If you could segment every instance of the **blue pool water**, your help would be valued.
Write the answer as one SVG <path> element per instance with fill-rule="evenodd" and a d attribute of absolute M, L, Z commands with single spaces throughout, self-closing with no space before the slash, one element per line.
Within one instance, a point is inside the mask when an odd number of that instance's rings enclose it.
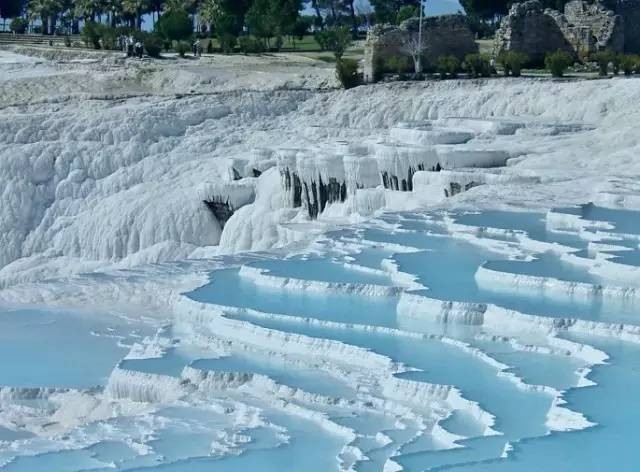
<path fill-rule="evenodd" d="M 454 222 L 462 224 L 476 226 L 480 228 L 485 227 L 524 232 L 531 238 L 538 241 L 552 243 L 556 243 L 577 248 L 583 248 L 587 246 L 587 242 L 574 235 L 560 232 L 547 231 L 544 215 L 537 213 L 521 213 L 505 211 L 485 211 L 478 213 L 467 213 L 455 217 Z"/>
<path fill-rule="evenodd" d="M 338 470 L 337 456 L 344 444 L 344 438 L 326 432 L 314 422 L 302 420 L 287 415 L 272 413 L 266 418 L 286 428 L 291 437 L 288 443 L 276 448 L 256 449 L 244 454 L 217 459 L 213 458 L 206 458 L 177 461 L 173 463 L 149 468 L 129 469 L 138 472 L 145 472 L 150 470 L 179 472 L 244 472 L 249 471 L 276 472 L 302 470 L 313 472 L 322 472 L 334 470 Z"/>
<path fill-rule="evenodd" d="M 502 418 L 519 417 L 512 423 L 497 424 L 497 429 L 526 437 L 530 435 L 543 434 L 545 430 L 542 419 L 551 401 L 547 395 L 528 394 L 517 389 L 514 384 L 505 379 L 496 380 L 496 370 L 472 355 L 466 353 L 457 347 L 445 344 L 439 341 L 424 339 L 405 339 L 390 335 L 321 327 L 286 321 L 264 320 L 249 316 L 241 316 L 242 319 L 267 328 L 296 333 L 318 338 L 330 339 L 365 348 L 390 357 L 407 365 L 422 370 L 399 375 L 404 378 L 432 383 L 457 386 L 472 399 L 480 402 L 481 406 Z M 503 415 L 497 414 L 506 410 L 511 413 Z M 523 421 L 525 414 L 529 419 Z M 491 384 L 491 390 L 486 389 Z"/>
<path fill-rule="evenodd" d="M 584 271 L 564 264 L 551 256 L 543 256 L 532 262 L 521 262 L 500 260 L 501 256 L 484 250 L 465 242 L 445 239 L 437 242 L 440 249 L 418 253 L 398 254 L 393 258 L 398 262 L 400 270 L 417 275 L 421 283 L 430 289 L 423 294 L 433 298 L 466 302 L 489 303 L 530 314 L 557 317 L 567 317 L 616 323 L 640 324 L 636 305 L 613 299 L 599 299 L 591 300 L 579 297 L 564 296 L 555 293 L 551 296 L 541 295 L 536 291 L 524 291 L 512 292 L 499 287 L 479 287 L 475 279 L 477 268 L 489 261 L 488 267 L 499 269 L 504 272 L 543 275 L 561 280 L 579 282 L 596 280 Z M 456 266 L 456 272 L 442 270 L 452 264 Z M 386 236 L 390 241 L 396 241 L 396 236 Z"/>
<path fill-rule="evenodd" d="M 0 471 L 191 471 L 330 472 L 339 470 L 338 456 L 346 445 L 358 447 L 370 460 L 352 458 L 356 472 L 382 472 L 390 456 L 408 472 L 443 470 L 491 472 L 640 470 L 636 441 L 640 410 L 636 406 L 640 383 L 640 345 L 616 338 L 558 331 L 558 336 L 601 350 L 610 357 L 607 364 L 595 366 L 589 377 L 598 385 L 576 389 L 587 361 L 557 347 L 551 354 L 543 351 L 553 344 L 547 331 L 532 326 L 519 333 L 515 326 L 449 324 L 418 308 L 414 314 L 398 311 L 398 296 L 372 297 L 333 291 L 322 293 L 260 286 L 235 267 L 212 270 L 209 283 L 184 296 L 223 309 L 224 317 L 202 310 L 206 324 L 184 317 L 157 332 L 170 346 L 159 358 L 123 359 L 132 344 L 157 331 L 112 315 L 24 309 L 0 311 L 0 378 L 0 402 Z M 489 212 L 456 214 L 418 212 L 382 215 L 370 224 L 328 232 L 310 256 L 247 255 L 231 260 L 267 271 L 272 276 L 324 282 L 393 285 L 392 277 L 351 267 L 347 264 L 378 269 L 387 258 L 427 287 L 410 293 L 441 300 L 496 305 L 530 314 L 640 325 L 640 310 L 633 298 L 624 303 L 604 298 L 575 298 L 567 294 L 544 295 L 537 291 L 480 283 L 475 278 L 480 266 L 506 274 L 542 277 L 568 282 L 608 285 L 608 281 L 562 260 L 556 252 L 534 253 L 518 247 L 517 231 L 535 240 L 568 246 L 577 257 L 593 257 L 580 233 L 547 231 L 544 213 Z M 635 234 L 640 235 L 640 219 L 636 213 L 588 206 L 556 210 L 594 221 L 607 221 L 616 227 L 610 239 L 596 242 L 627 247 L 632 251 L 612 251 L 614 264 L 640 265 Z M 455 387 L 464 397 L 495 418 L 492 428 L 501 435 L 485 436 L 485 424 L 464 404 L 424 404 L 393 390 L 396 379 Z M 203 387 L 182 376 L 186 366 L 203 371 L 253 373 L 269 377 L 277 383 L 318 395 L 290 396 L 286 389 L 270 392 L 252 385 L 207 384 Z M 128 372 L 118 392 L 126 398 L 127 389 L 173 389 L 179 383 L 179 398 L 133 406 L 133 402 L 100 396 L 115 365 Z M 552 394 L 530 386 L 544 386 L 564 392 L 567 407 L 599 425 L 574 432 L 550 432 L 549 413 L 553 400 Z M 476 236 L 522 250 L 529 258 L 513 258 L 448 234 L 445 219 L 451 217 L 458 223 L 479 228 Z M 82 418 L 74 418 L 75 407 L 23 387 L 91 388 L 77 406 Z M 422 429 L 435 413 L 448 416 L 439 426 L 461 438 L 456 449 L 449 449 L 446 438 Z M 368 372 L 367 356 L 379 354 L 410 369 L 400 373 L 393 369 Z M 353 429 L 354 438 L 337 433 L 339 426 Z M 356 355 L 338 345 L 329 341 L 360 348 Z M 506 233 L 483 232 L 481 228 L 504 229 Z M 247 325 L 233 320 L 268 329 L 247 330 Z M 189 270 L 189 261 L 180 263 L 180 270 Z M 407 246 L 399 252 L 389 244 Z M 508 366 L 505 373 L 493 361 Z"/>
<path fill-rule="evenodd" d="M 343 264 L 325 259 L 320 259 L 310 258 L 308 259 L 298 258 L 293 259 L 270 261 L 261 261 L 250 264 L 250 266 L 268 270 L 270 275 L 287 278 L 291 278 L 305 280 L 312 280 L 335 283 L 354 283 L 380 285 L 389 285 L 391 282 L 389 276 L 374 274 L 347 267 Z"/>
<path fill-rule="evenodd" d="M 640 235 L 640 222 L 638 218 L 638 212 L 620 209 L 611 209 L 602 207 L 592 204 L 586 204 L 576 207 L 561 208 L 554 210 L 556 212 L 578 216 L 583 220 L 599 222 L 606 222 L 613 225 L 614 229 L 605 231 L 615 233 Z"/>
<path fill-rule="evenodd" d="M 131 343 L 130 328 L 122 321 L 115 318 L 105 319 L 105 316 L 85 316 L 79 313 L 60 311 L 47 311 L 34 309 L 22 310 L 0 311 L 0 358 L 5 360 L 0 363 L 0 385 L 14 387 L 37 387 L 41 386 L 85 388 L 104 385 L 115 364 L 128 352 L 127 343 Z"/>
<path fill-rule="evenodd" d="M 384 326 L 395 326 L 395 317 L 397 301 L 395 298 L 374 298 L 354 297 L 347 294 L 333 293 L 326 294 L 313 292 L 283 291 L 257 285 L 253 282 L 239 276 L 237 269 L 213 271 L 211 284 L 200 288 L 190 293 L 189 297 L 197 301 L 234 307 L 247 308 L 264 312 L 296 316 L 303 315 L 310 317 L 332 321 L 373 324 Z M 297 263 L 304 266 L 304 262 Z"/>
<path fill-rule="evenodd" d="M 327 373 L 317 368 L 306 368 L 297 366 L 281 360 L 262 357 L 255 355 L 238 354 L 215 359 L 199 359 L 189 364 L 196 369 L 226 372 L 253 373 L 267 376 L 276 382 L 293 388 L 297 388 L 308 392 L 335 398 L 354 398 L 354 391 L 338 378 Z"/>
<path fill-rule="evenodd" d="M 572 407 L 584 412 L 590 419 L 602 425 L 588 430 L 564 434 L 556 434 L 526 441 L 516 446 L 515 454 L 508 460 L 460 465 L 451 470 L 478 472 L 531 472 L 543 470 L 566 472 L 599 472 L 605 470 L 632 472 L 640 469 L 640 458 L 637 447 L 637 426 L 640 419 L 640 409 L 635 407 L 637 393 L 640 389 L 640 346 L 604 338 L 587 337 L 573 338 L 579 341 L 589 343 L 611 355 L 610 365 L 596 367 L 590 378 L 598 383 L 598 387 L 574 390 L 567 395 Z"/>

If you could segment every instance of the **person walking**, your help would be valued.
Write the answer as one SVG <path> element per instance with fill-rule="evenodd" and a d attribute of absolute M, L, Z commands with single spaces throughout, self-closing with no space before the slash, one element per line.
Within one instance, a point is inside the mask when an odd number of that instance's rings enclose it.
<path fill-rule="evenodd" d="M 128 36 L 126 41 L 127 55 L 127 57 L 133 57 L 134 53 L 134 40 L 132 36 Z"/>

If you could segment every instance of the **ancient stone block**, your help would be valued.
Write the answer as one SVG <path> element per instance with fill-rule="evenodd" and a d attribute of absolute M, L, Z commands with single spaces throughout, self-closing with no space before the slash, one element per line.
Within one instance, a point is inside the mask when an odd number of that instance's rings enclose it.
<path fill-rule="evenodd" d="M 593 53 L 604 50 L 634 52 L 640 50 L 640 0 L 618 0 L 614 11 L 609 9 L 600 1 L 573 0 L 567 3 L 563 12 L 550 9 L 544 9 L 538 0 L 531 0 L 514 4 L 509 13 L 503 20 L 496 34 L 494 54 L 498 54 L 503 51 L 519 51 L 528 55 L 532 63 L 541 64 L 546 54 L 560 49 L 569 52 L 577 59 L 587 60 Z"/>
<path fill-rule="evenodd" d="M 570 43 L 559 28 L 557 19 L 552 10 L 545 10 L 539 0 L 530 0 L 525 2 L 514 4 L 509 13 L 502 21 L 495 38 L 495 56 L 504 51 L 517 51 L 527 54 L 533 64 L 542 64 L 547 53 L 560 49 L 568 52 L 573 55 L 575 51 Z"/>
<path fill-rule="evenodd" d="M 477 52 L 477 46 L 474 35 L 469 28 L 465 17 L 461 15 L 444 15 L 446 16 L 431 17 L 423 19 L 423 41 L 425 49 L 423 55 L 423 61 L 425 65 L 434 64 L 440 56 L 453 55 L 462 60 L 466 54 Z M 403 22 L 400 26 L 384 25 L 377 25 L 369 31 L 365 47 L 365 55 L 364 76 L 366 82 L 375 82 L 379 77 L 385 63 L 391 57 L 409 57 L 402 45 L 406 38 L 417 33 L 419 28 L 419 18 L 414 18 Z"/>

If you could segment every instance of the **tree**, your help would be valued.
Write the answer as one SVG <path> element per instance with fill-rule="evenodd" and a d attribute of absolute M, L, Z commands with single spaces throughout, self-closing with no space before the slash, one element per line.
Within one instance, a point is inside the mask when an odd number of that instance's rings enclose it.
<path fill-rule="evenodd" d="M 426 48 L 424 42 L 415 31 L 404 38 L 401 46 L 402 52 L 408 55 L 412 58 L 414 65 L 414 69 L 416 76 L 422 72 L 422 55 Z"/>
<path fill-rule="evenodd" d="M 245 16 L 251 4 L 251 0 L 201 0 L 196 2 L 198 18 L 202 24 L 208 25 L 210 30 L 214 31 L 219 40 L 221 36 L 233 37 L 237 37 L 242 30 L 245 22 Z"/>
<path fill-rule="evenodd" d="M 246 15 L 246 22 L 251 34 L 265 42 L 267 49 L 270 47 L 270 38 L 274 36 L 276 27 L 276 21 L 274 17 L 274 13 L 272 8 L 274 2 L 271 0 L 255 0 L 253 4 Z"/>
<path fill-rule="evenodd" d="M 355 10 L 354 4 L 354 0 L 343 0 L 344 7 L 348 12 L 350 17 L 352 28 L 352 34 L 354 39 L 358 38 L 357 37 L 358 31 L 358 21 Z"/>
<path fill-rule="evenodd" d="M 319 7 L 327 11 L 327 18 L 325 21 L 329 23 L 332 26 L 336 26 L 338 19 L 338 14 L 339 10 L 338 3 L 339 0 L 316 0 Z"/>
<path fill-rule="evenodd" d="M 236 45 L 237 43 L 238 36 L 236 31 L 237 19 L 231 15 L 224 12 L 217 20 L 215 24 L 216 37 L 224 53 L 231 53 Z"/>
<path fill-rule="evenodd" d="M 222 9 L 218 0 L 205 0 L 200 3 L 198 11 L 198 16 L 201 22 L 210 26 L 214 25 L 217 20 L 223 13 Z"/>
<path fill-rule="evenodd" d="M 311 5 L 314 10 L 315 14 L 315 20 L 314 22 L 317 28 L 322 28 L 324 27 L 324 20 L 320 10 L 320 7 L 319 0 L 311 0 Z"/>
<path fill-rule="evenodd" d="M 485 21 L 489 20 L 493 20 L 497 17 L 503 16 L 507 14 L 511 4 L 515 2 L 512 0 L 460 0 L 461 4 L 469 16 L 478 18 Z"/>
<path fill-rule="evenodd" d="M 397 14 L 395 23 L 399 25 L 406 20 L 419 16 L 419 6 L 414 7 L 408 5 L 401 7 Z"/>
<path fill-rule="evenodd" d="M 148 8 L 152 15 L 152 19 L 154 23 L 154 27 L 162 12 L 165 7 L 165 0 L 148 0 Z"/>
<path fill-rule="evenodd" d="M 250 29 L 250 32 L 255 36 L 264 40 L 268 49 L 270 46 L 270 39 L 276 36 L 276 47 L 279 48 L 282 43 L 282 36 L 287 32 L 292 31 L 299 15 L 300 4 L 300 0 L 255 0 L 253 4 L 246 14 L 246 22 Z"/>
<path fill-rule="evenodd" d="M 342 27 L 334 27 L 326 31 L 326 48 L 334 53 L 335 58 L 337 62 L 341 61 L 344 54 L 352 42 L 352 39 L 348 28 Z"/>
<path fill-rule="evenodd" d="M 304 36 L 309 34 L 312 24 L 312 20 L 308 17 L 299 17 L 295 22 L 291 31 L 292 35 L 297 39 L 302 40 Z"/>
<path fill-rule="evenodd" d="M 5 18 L 11 18 L 20 16 L 22 14 L 24 6 L 24 0 L 2 0 L 0 3 L 0 17 Z"/>
<path fill-rule="evenodd" d="M 62 0 L 30 0 L 28 7 L 28 14 L 30 18 L 40 18 L 42 25 L 42 34 L 50 34 L 54 32 L 57 19 L 57 16 L 63 11 L 64 5 Z"/>
<path fill-rule="evenodd" d="M 122 4 L 121 0 L 102 0 L 103 4 L 103 12 L 107 14 L 109 23 L 111 27 L 115 28 L 118 22 L 123 16 Z"/>
<path fill-rule="evenodd" d="M 28 23 L 25 19 L 18 17 L 12 19 L 10 26 L 11 31 L 17 34 L 21 34 L 25 33 L 26 29 L 27 29 Z"/>
<path fill-rule="evenodd" d="M 148 9 L 148 4 L 147 0 L 122 0 L 122 10 L 125 15 L 127 15 L 130 19 L 131 26 L 139 30 L 141 29 L 142 23 L 142 16 Z"/>
<path fill-rule="evenodd" d="M 375 18 L 378 23 L 395 23 L 398 13 L 403 6 L 410 6 L 415 7 L 419 0 L 370 0 L 371 5 L 374 7 L 375 13 Z"/>
<path fill-rule="evenodd" d="M 94 22 L 96 20 L 96 16 L 101 13 L 106 5 L 102 0 L 74 0 L 74 6 L 73 11 L 76 18 L 82 19 L 86 21 L 90 21 Z"/>
<path fill-rule="evenodd" d="M 193 23 L 188 13 L 184 10 L 169 10 L 162 14 L 159 18 L 155 26 L 155 31 L 164 38 L 171 41 L 175 41 L 184 40 L 190 38 L 193 32 Z"/>
<path fill-rule="evenodd" d="M 246 15 L 254 0 L 220 0 L 218 2 L 223 13 L 228 16 L 228 21 L 233 21 L 233 31 L 235 34 L 239 34 L 244 24 Z"/>

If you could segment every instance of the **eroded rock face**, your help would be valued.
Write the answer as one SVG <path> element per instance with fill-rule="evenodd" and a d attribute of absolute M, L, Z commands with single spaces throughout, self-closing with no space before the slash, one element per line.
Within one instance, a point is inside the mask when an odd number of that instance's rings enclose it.
<path fill-rule="evenodd" d="M 209 209 L 214 215 L 218 221 L 221 227 L 224 228 L 225 224 L 234 214 L 235 210 L 228 200 L 229 199 L 225 200 L 221 197 L 217 197 L 209 201 L 209 200 L 202 201 Z"/>
<path fill-rule="evenodd" d="M 423 18 L 423 41 L 425 48 L 423 56 L 423 60 L 426 65 L 435 63 L 440 56 L 453 55 L 462 60 L 466 54 L 477 52 L 477 47 L 474 35 L 469 28 L 465 17 L 461 15 L 446 15 L 435 17 Z M 419 18 L 413 18 L 403 22 L 400 26 L 384 25 L 378 25 L 369 30 L 365 47 L 365 54 L 364 77 L 366 82 L 374 82 L 378 79 L 386 61 L 392 57 L 409 57 L 403 49 L 403 42 L 410 34 L 416 34 L 419 28 Z"/>
<path fill-rule="evenodd" d="M 584 60 L 597 51 L 604 50 L 635 52 L 640 43 L 639 27 L 632 24 L 633 19 L 640 20 L 640 2 L 636 0 L 621 0 L 615 11 L 606 8 L 600 0 L 590 2 L 583 0 L 574 0 L 566 4 L 564 12 L 543 8 L 539 0 L 529 0 L 512 6 L 509 15 L 504 18 L 496 34 L 495 55 L 503 51 L 518 51 L 527 54 L 533 63 L 541 64 L 546 54 L 560 49 L 569 52 L 577 59 Z"/>

